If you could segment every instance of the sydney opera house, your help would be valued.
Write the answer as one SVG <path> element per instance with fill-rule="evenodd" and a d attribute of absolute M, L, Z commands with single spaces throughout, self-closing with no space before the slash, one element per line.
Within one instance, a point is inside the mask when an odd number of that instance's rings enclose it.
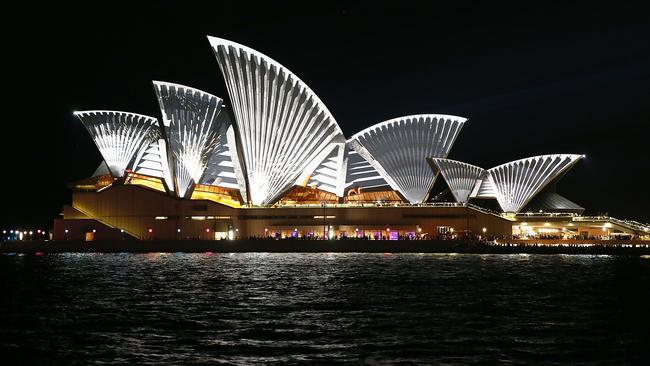
<path fill-rule="evenodd" d="M 207 239 L 263 237 L 399 239 L 465 235 L 508 237 L 515 236 L 558 235 L 570 237 L 608 235 L 640 235 L 644 229 L 616 221 L 582 217 L 584 209 L 556 192 L 557 182 L 584 157 L 578 154 L 553 154 L 523 158 L 488 169 L 447 158 L 468 118 L 438 114 L 415 114 L 382 121 L 347 138 L 324 103 L 302 80 L 275 60 L 246 46 L 215 37 L 208 37 L 227 87 L 230 101 L 189 86 L 160 81 L 152 82 L 160 109 L 159 117 L 112 110 L 75 111 L 104 159 L 91 177 L 72 183 L 72 203 L 65 206 L 54 226 L 55 239 L 99 240 L 120 238 L 157 239 Z"/>

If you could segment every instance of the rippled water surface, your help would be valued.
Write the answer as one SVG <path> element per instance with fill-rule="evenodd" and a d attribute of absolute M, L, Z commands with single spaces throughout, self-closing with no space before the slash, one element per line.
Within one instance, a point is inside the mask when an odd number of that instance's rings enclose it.
<path fill-rule="evenodd" d="M 559 364 L 647 364 L 650 351 L 650 259 L 601 256 L 527 255 L 303 254 L 77 254 L 10 256 L 0 254 L 0 364 L 6 364 L 99 364 L 298 364 L 487 364 L 498 363 Z"/>

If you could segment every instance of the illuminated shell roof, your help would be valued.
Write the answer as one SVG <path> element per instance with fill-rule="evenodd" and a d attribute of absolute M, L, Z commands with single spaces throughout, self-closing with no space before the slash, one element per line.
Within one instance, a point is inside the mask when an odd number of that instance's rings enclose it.
<path fill-rule="evenodd" d="M 113 177 L 122 177 L 133 161 L 137 154 L 151 143 L 158 140 L 161 136 L 157 118 L 128 112 L 99 110 L 73 112 L 75 116 L 80 120 L 92 138 L 103 157 Z"/>
<path fill-rule="evenodd" d="M 462 203 L 466 203 L 469 199 L 473 189 L 476 185 L 480 177 L 484 175 L 486 171 L 482 168 L 469 164 L 454 160 L 438 158 L 429 158 L 428 160 L 432 168 L 439 172 L 443 177 L 456 201 Z"/>
<path fill-rule="evenodd" d="M 363 189 L 371 189 L 381 187 L 389 187 L 389 185 L 379 172 L 366 160 L 347 144 L 346 187 L 354 188 L 359 187 Z"/>
<path fill-rule="evenodd" d="M 560 154 L 536 156 L 507 163 L 488 170 L 446 158 L 466 119 L 461 117 L 436 114 L 411 115 L 382 122 L 361 131 L 346 141 L 337 123 L 327 108 L 311 89 L 293 73 L 271 58 L 245 46 L 219 38 L 208 37 L 222 73 L 231 99 L 235 123 L 226 111 L 221 98 L 188 86 L 157 81 L 153 82 L 163 117 L 160 124 L 156 118 L 128 112 L 98 110 L 75 112 L 93 139 L 104 159 L 106 167 L 114 177 L 123 177 L 127 170 L 160 178 L 180 197 L 189 198 L 194 184 L 210 185 L 239 190 L 243 198 L 255 205 L 272 204 L 295 185 L 313 187 L 342 197 L 346 188 L 354 188 L 357 196 L 367 188 L 369 192 L 385 192 L 384 187 L 390 186 L 395 197 L 402 196 L 411 203 L 425 202 L 438 173 L 443 176 L 456 200 L 465 203 L 471 198 L 495 197 L 504 212 L 518 212 L 547 185 L 557 179 L 583 156 L 572 154 Z"/>
<path fill-rule="evenodd" d="M 173 189 L 173 181 L 168 161 L 167 146 L 166 139 L 161 138 L 149 144 L 149 146 L 142 150 L 136 157 L 133 170 L 135 173 L 147 175 L 164 179 L 169 189 Z"/>
<path fill-rule="evenodd" d="M 333 193 L 340 197 L 343 196 L 345 187 L 346 145 L 345 143 L 332 143 L 331 148 L 324 150 L 326 157 L 322 159 L 317 159 L 313 162 L 320 162 L 318 165 L 312 164 L 315 168 L 308 167 L 305 173 L 308 174 L 307 186 L 316 188 L 328 192 Z"/>
<path fill-rule="evenodd" d="M 377 124 L 358 133 L 348 140 L 349 146 L 370 163 L 394 189 L 398 191 L 411 203 L 424 202 L 436 178 L 425 158 L 432 157 L 446 158 L 456 138 L 466 119 L 461 117 L 433 114 L 407 116 L 393 119 Z"/>
<path fill-rule="evenodd" d="M 256 205 L 272 203 L 285 191 L 292 187 L 308 166 L 333 142 L 344 142 L 344 137 L 337 123 L 327 108 L 311 89 L 287 68 L 265 55 L 248 47 L 220 38 L 208 37 L 224 78 L 229 94 L 242 148 L 241 158 L 244 164 L 252 203 Z"/>
<path fill-rule="evenodd" d="M 193 184 L 201 183 L 207 168 L 212 184 L 225 170 L 232 174 L 227 176 L 235 179 L 235 175 L 231 164 L 222 160 L 222 155 L 230 156 L 227 140 L 227 133 L 230 123 L 223 111 L 223 100 L 213 95 L 197 89 L 178 84 L 155 81 L 153 83 L 158 99 L 163 117 L 162 121 L 169 146 L 174 169 L 173 175 L 177 194 L 181 197 L 187 197 Z"/>
<path fill-rule="evenodd" d="M 549 183 L 573 166 L 584 155 L 570 154 L 553 154 L 526 158 L 514 161 L 492 168 L 487 171 L 497 200 L 503 211 L 513 213 L 519 212 L 527 203 Z"/>

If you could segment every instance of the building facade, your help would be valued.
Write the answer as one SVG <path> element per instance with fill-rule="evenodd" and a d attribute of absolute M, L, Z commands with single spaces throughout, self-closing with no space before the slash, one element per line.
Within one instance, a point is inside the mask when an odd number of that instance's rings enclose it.
<path fill-rule="evenodd" d="M 221 97 L 184 85 L 154 80 L 153 85 L 160 109 L 160 118 L 128 112 L 101 110 L 75 112 L 104 158 L 92 177 L 72 183 L 72 203 L 64 207 L 61 217 L 55 220 L 54 238 L 93 240 L 126 238 L 151 239 L 227 239 L 257 237 L 288 238 L 363 238 L 372 240 L 453 237 L 461 235 L 505 237 L 545 232 L 522 228 L 521 214 L 561 214 L 572 219 L 581 215 L 583 208 L 556 193 L 556 182 L 584 156 L 576 154 L 552 154 L 521 159 L 487 169 L 447 158 L 467 118 L 440 114 L 417 114 L 385 120 L 346 138 L 332 114 L 314 92 L 292 72 L 270 57 L 243 45 L 215 37 L 208 38 L 229 92 L 229 107 Z M 442 180 L 443 190 L 434 190 L 437 179 Z M 566 226 L 562 232 L 580 233 Z"/>

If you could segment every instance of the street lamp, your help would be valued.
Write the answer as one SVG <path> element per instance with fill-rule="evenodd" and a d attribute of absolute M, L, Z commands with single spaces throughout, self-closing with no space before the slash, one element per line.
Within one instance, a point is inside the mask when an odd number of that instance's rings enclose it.
<path fill-rule="evenodd" d="M 326 206 L 326 202 L 322 200 L 321 204 L 323 208 L 323 229 L 324 227 L 323 236 L 323 240 L 327 240 L 328 238 L 327 228 L 326 221 L 326 212 L 325 208 Z"/>

